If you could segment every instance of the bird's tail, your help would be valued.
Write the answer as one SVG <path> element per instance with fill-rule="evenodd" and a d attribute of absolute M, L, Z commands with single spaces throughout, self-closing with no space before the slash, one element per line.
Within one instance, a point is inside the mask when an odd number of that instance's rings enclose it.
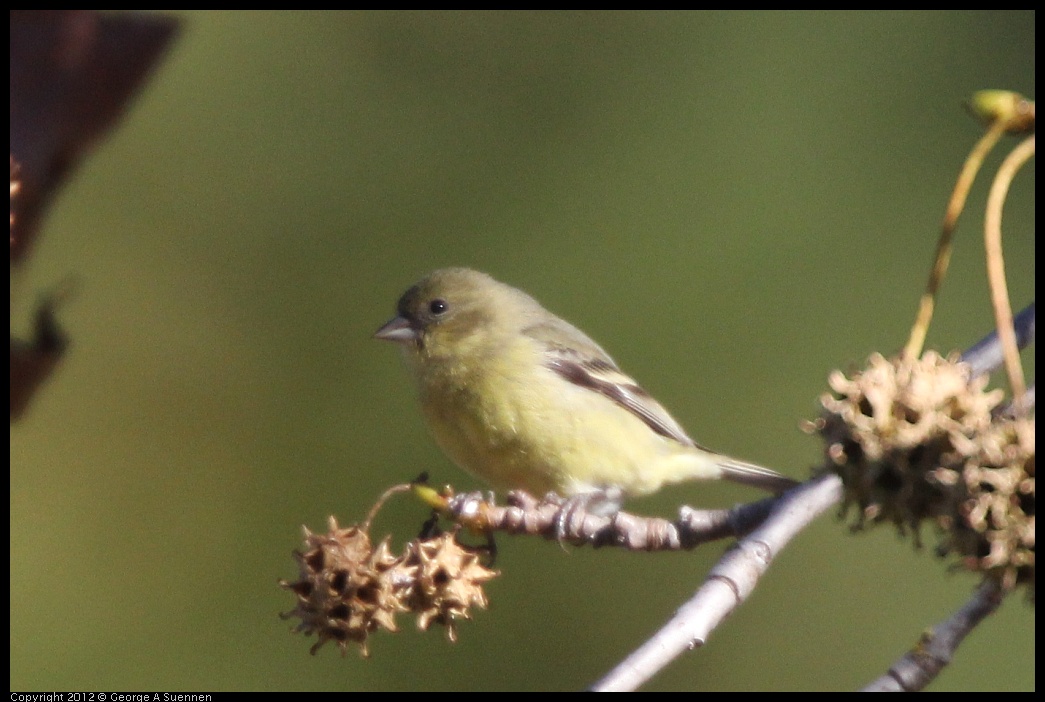
<path fill-rule="evenodd" d="M 722 477 L 730 481 L 762 489 L 778 494 L 797 486 L 798 482 L 779 473 L 767 468 L 735 459 L 723 457 L 717 464 L 722 470 Z"/>

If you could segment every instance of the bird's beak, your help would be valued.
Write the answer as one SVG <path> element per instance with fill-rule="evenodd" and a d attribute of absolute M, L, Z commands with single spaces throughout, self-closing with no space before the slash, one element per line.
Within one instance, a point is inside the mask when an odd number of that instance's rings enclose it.
<path fill-rule="evenodd" d="M 418 338 L 418 333 L 411 325 L 409 320 L 401 316 L 397 316 L 388 322 L 375 332 L 374 338 L 405 344 L 415 342 Z"/>

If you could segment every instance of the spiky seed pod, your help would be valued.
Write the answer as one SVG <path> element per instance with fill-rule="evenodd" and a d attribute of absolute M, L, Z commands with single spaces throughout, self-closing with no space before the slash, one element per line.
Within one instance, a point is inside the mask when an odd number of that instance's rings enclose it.
<path fill-rule="evenodd" d="M 999 579 L 1008 588 L 1019 582 L 1034 585 L 1034 419 L 996 420 L 994 411 L 1004 397 L 1000 390 L 987 391 L 987 377 L 972 378 L 968 366 L 930 351 L 917 359 L 885 358 L 878 354 L 871 355 L 867 368 L 848 377 L 838 370 L 828 378 L 833 393 L 822 396 L 823 414 L 813 425 L 825 440 L 826 468 L 841 475 L 846 489 L 844 509 L 857 507 L 856 528 L 863 528 L 869 523 L 892 522 L 904 533 L 913 530 L 917 544 L 920 522 L 929 519 L 943 531 L 939 552 L 958 554 L 963 565 Z"/>
<path fill-rule="evenodd" d="M 936 478 L 947 485 L 953 482 L 962 502 L 957 506 L 962 518 L 955 521 L 941 519 L 941 524 L 948 527 L 938 549 L 941 554 L 957 553 L 965 567 L 985 573 L 999 581 L 1004 588 L 1010 589 L 1019 584 L 1025 585 L 1033 597 L 1035 572 L 1035 431 L 1033 418 L 998 420 L 982 438 L 975 453 L 968 457 L 960 473 L 939 468 Z"/>
<path fill-rule="evenodd" d="M 404 563 L 417 567 L 416 585 L 408 602 L 411 611 L 418 613 L 418 625 L 421 630 L 428 630 L 433 623 L 445 625 L 448 638 L 452 641 L 456 640 L 456 619 L 470 619 L 470 608 L 475 607 L 486 608 L 487 600 L 482 587 L 484 583 L 497 576 L 497 572 L 483 565 L 478 552 L 457 542 L 454 533 L 446 533 L 431 539 L 410 542 Z"/>
<path fill-rule="evenodd" d="M 335 519 L 330 517 L 328 534 L 314 534 L 305 528 L 306 551 L 294 553 L 300 569 L 300 580 L 290 583 L 282 580 L 281 585 L 295 593 L 298 601 L 295 609 L 284 614 L 284 618 L 296 617 L 302 619 L 295 629 L 310 635 L 316 633 L 318 640 L 311 650 L 313 654 L 328 641 L 336 641 L 344 655 L 350 640 L 359 643 L 364 656 L 368 655 L 367 640 L 370 633 L 380 628 L 396 632 L 395 613 L 407 610 L 402 600 L 411 588 L 394 570 L 401 560 L 392 555 L 385 539 L 374 549 L 368 534 L 356 526 L 340 529 Z"/>

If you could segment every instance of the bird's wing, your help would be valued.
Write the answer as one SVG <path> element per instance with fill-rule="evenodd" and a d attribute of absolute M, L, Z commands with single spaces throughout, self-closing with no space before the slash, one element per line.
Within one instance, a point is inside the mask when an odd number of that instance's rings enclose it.
<path fill-rule="evenodd" d="M 566 346 L 556 340 L 562 339 L 561 329 L 555 329 L 547 323 L 538 324 L 525 330 L 526 334 L 544 345 L 544 364 L 571 383 L 603 395 L 639 418 L 655 432 L 687 446 L 698 446 L 662 405 L 661 405 L 631 377 L 620 371 L 610 356 L 592 340 L 568 323 L 556 319 L 559 324 L 569 327 L 571 341 L 578 347 Z"/>

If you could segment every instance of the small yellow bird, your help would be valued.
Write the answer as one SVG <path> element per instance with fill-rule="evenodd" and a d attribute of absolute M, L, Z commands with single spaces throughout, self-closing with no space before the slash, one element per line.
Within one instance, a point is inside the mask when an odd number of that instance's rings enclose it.
<path fill-rule="evenodd" d="M 693 441 L 663 407 L 628 376 L 621 372 L 610 356 L 583 332 L 551 313 L 525 293 L 471 269 L 449 268 L 435 271 L 407 290 L 397 304 L 398 315 L 378 330 L 374 337 L 401 344 L 416 380 L 425 419 L 440 448 L 460 467 L 500 489 L 523 489 L 539 497 L 551 490 L 567 498 L 595 498 L 616 508 L 623 497 L 650 494 L 667 484 L 696 479 L 724 479 L 780 493 L 798 483 L 771 470 L 714 453 Z"/>

